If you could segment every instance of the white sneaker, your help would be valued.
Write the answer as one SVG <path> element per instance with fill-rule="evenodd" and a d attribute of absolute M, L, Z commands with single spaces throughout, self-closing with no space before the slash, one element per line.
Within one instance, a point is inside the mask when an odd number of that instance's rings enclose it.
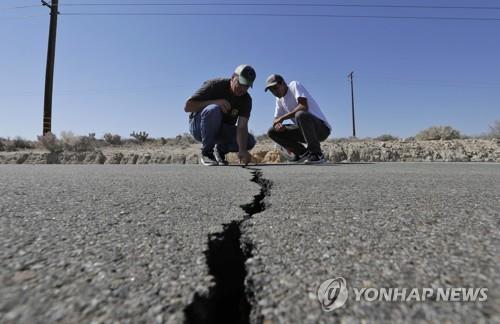
<path fill-rule="evenodd" d="M 201 154 L 200 159 L 200 164 L 207 166 L 217 166 L 218 164 L 212 152 L 209 154 Z"/>

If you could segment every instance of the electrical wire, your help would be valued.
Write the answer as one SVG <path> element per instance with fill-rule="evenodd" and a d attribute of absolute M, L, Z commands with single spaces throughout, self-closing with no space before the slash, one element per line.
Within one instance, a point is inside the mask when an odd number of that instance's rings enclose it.
<path fill-rule="evenodd" d="M 307 3 L 235 3 L 213 2 L 207 2 L 205 3 L 83 3 L 69 4 L 67 3 L 59 4 L 59 7 L 64 6 L 68 7 L 89 6 L 125 6 L 129 7 L 152 6 L 242 6 L 265 7 L 275 6 L 298 7 L 341 7 L 364 8 L 399 8 L 422 9 L 450 9 L 485 10 L 500 10 L 500 7 L 482 6 L 446 6 L 424 5 L 382 5 L 344 4 L 329 4 Z"/>
<path fill-rule="evenodd" d="M 2 8 L 0 8 L 2 10 L 9 10 L 22 9 L 31 8 L 42 7 L 42 4 L 37 4 L 39 5 L 31 5 L 17 6 Z"/>
<path fill-rule="evenodd" d="M 368 19 L 399 19 L 422 20 L 433 20 L 456 21 L 488 21 L 493 22 L 500 21 L 500 18 L 490 17 L 454 17 L 432 16 L 397 16 L 375 15 L 347 15 L 325 14 L 285 14 L 263 13 L 168 13 L 164 12 L 160 13 L 150 12 L 121 12 L 123 13 L 115 12 L 64 12 L 60 15 L 67 16 L 248 16 L 271 17 L 305 17 L 328 18 L 345 18 Z"/>

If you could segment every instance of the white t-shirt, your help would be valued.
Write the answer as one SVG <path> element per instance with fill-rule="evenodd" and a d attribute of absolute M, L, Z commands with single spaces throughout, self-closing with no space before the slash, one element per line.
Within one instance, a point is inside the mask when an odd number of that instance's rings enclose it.
<path fill-rule="evenodd" d="M 288 85 L 288 90 L 285 96 L 281 98 L 276 98 L 275 118 L 282 116 L 292 111 L 297 107 L 298 103 L 298 98 L 303 97 L 307 99 L 308 107 L 308 112 L 325 122 L 325 123 L 331 130 L 331 127 L 323 113 L 314 99 L 305 88 L 304 86 L 297 81 L 291 81 Z M 290 119 L 295 123 L 296 123 L 295 119 Z"/>

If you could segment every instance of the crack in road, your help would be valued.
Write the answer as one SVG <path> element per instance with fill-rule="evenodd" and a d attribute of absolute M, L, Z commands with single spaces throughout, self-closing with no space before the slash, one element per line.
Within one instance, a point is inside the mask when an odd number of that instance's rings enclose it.
<path fill-rule="evenodd" d="M 223 224 L 223 232 L 210 234 L 208 238 L 208 250 L 204 252 L 206 257 L 206 261 L 209 268 L 209 273 L 215 278 L 215 285 L 210 288 L 207 297 L 196 293 L 191 304 L 186 307 L 184 311 L 186 323 L 224 323 L 245 324 L 250 322 L 251 305 L 247 297 L 254 295 L 250 288 L 246 289 L 245 280 L 247 274 L 245 266 L 246 260 L 252 257 L 253 246 L 250 242 L 241 243 L 241 227 L 243 223 L 251 218 L 256 214 L 265 210 L 268 206 L 264 200 L 270 193 L 273 183 L 269 180 L 264 178 L 261 170 L 257 168 L 242 167 L 252 171 L 253 176 L 251 181 L 257 183 L 261 188 L 259 194 L 255 195 L 251 203 L 240 206 L 246 213 L 243 220 L 233 221 L 228 224 Z"/>

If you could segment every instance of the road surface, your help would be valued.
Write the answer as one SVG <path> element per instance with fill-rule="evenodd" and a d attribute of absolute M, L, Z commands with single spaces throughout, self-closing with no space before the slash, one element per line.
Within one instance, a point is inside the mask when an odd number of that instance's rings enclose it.
<path fill-rule="evenodd" d="M 398 163 L 377 164 L 341 164 L 322 166 L 257 166 L 251 168 L 159 165 L 133 166 L 0 166 L 0 323 L 86 322 L 91 323 L 183 323 L 236 321 L 255 323 L 328 323 L 369 321 L 426 322 L 500 322 L 500 164 Z M 486 302 L 444 302 L 430 299 L 424 302 L 356 301 L 353 288 L 432 288 L 463 287 L 488 288 Z M 322 281 L 343 277 L 348 285 L 349 297 L 345 305 L 330 312 L 323 311 L 316 292 Z"/>

